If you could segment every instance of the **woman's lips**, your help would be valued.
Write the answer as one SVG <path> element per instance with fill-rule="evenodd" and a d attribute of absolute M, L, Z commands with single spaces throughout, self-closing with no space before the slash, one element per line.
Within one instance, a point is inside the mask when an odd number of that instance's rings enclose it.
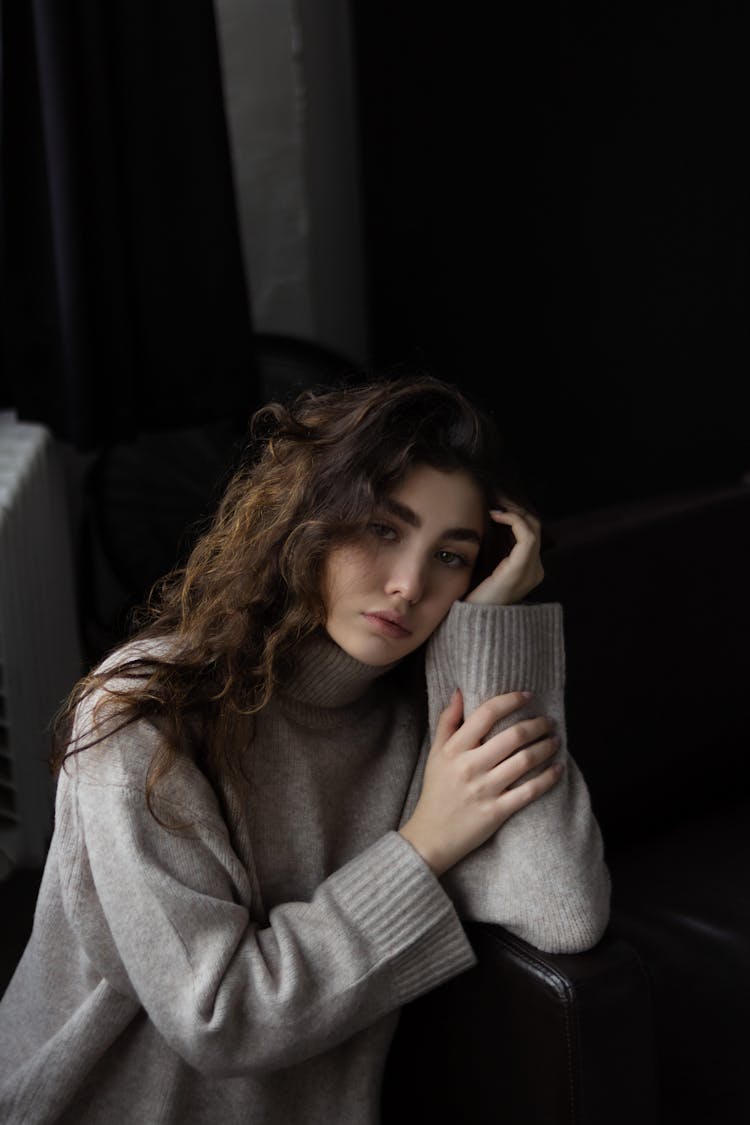
<path fill-rule="evenodd" d="M 411 631 L 398 623 L 374 613 L 366 613 L 362 615 L 373 627 L 383 635 L 397 639 L 401 639 L 411 636 Z"/>

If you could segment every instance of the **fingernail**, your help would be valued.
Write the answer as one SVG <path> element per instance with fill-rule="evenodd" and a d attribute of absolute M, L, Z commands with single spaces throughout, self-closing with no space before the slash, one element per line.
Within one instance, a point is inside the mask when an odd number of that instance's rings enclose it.
<path fill-rule="evenodd" d="M 534 695 L 533 691 L 524 690 L 520 693 L 526 698 L 530 698 Z"/>

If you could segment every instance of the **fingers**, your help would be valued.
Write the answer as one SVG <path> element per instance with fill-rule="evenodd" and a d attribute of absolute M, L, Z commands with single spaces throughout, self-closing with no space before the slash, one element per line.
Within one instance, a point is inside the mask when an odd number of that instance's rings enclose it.
<path fill-rule="evenodd" d="M 494 522 L 510 524 L 513 533 L 518 540 L 525 538 L 538 539 L 541 533 L 541 521 L 529 513 L 518 511 L 503 511 L 492 508 L 489 513 Z"/>
<path fill-rule="evenodd" d="M 546 715 L 523 720 L 498 733 L 480 747 L 482 761 L 489 767 L 496 765 L 512 757 L 518 757 L 524 748 L 530 749 L 531 745 L 541 739 L 554 737 L 554 724 Z"/>
<path fill-rule="evenodd" d="M 511 552 L 510 559 L 520 551 L 520 557 L 524 559 L 538 555 L 541 538 L 541 521 L 536 517 L 528 513 L 520 511 L 502 511 L 492 509 L 489 514 L 494 523 L 508 525 L 516 541 L 516 550 Z"/>
<path fill-rule="evenodd" d="M 560 778 L 564 768 L 561 763 L 555 762 L 536 776 L 504 791 L 498 798 L 498 803 L 502 803 L 506 819 L 515 812 L 525 807 L 553 788 Z"/>
<path fill-rule="evenodd" d="M 436 727 L 434 745 L 443 745 L 457 731 L 461 724 L 463 715 L 463 697 L 458 687 L 447 705 L 440 714 Z"/>
<path fill-rule="evenodd" d="M 519 602 L 544 579 L 544 570 L 541 564 L 541 521 L 527 512 L 491 509 L 489 514 L 494 523 L 507 525 L 515 542 L 509 552 L 504 553 L 491 573 L 465 596 L 465 602 L 476 604 L 510 605 Z"/>
<path fill-rule="evenodd" d="M 545 717 L 519 723 L 497 735 L 471 753 L 472 768 L 476 776 L 483 776 L 491 787 L 491 792 L 496 795 L 510 785 L 514 784 L 528 771 L 536 768 L 559 750 L 561 743 L 560 737 L 553 733 L 553 723 Z"/>
<path fill-rule="evenodd" d="M 448 749 L 458 754 L 467 754 L 466 763 L 468 773 L 477 780 L 485 797 L 497 798 L 511 787 L 516 785 L 530 772 L 536 770 L 556 754 L 561 744 L 561 739 L 554 731 L 555 723 L 548 716 L 536 716 L 521 720 L 495 735 L 483 743 L 476 737 L 478 732 L 486 732 L 499 715 L 513 710 L 516 705 L 514 698 L 521 693 L 510 693 L 490 699 L 474 712 L 453 737 Z"/>
<path fill-rule="evenodd" d="M 512 530 L 517 539 L 530 533 L 535 540 L 541 537 L 541 519 L 507 498 L 500 496 L 498 501 L 502 509 L 490 509 L 490 516 L 496 522 L 510 524 Z"/>
<path fill-rule="evenodd" d="M 560 778 L 562 770 L 559 763 L 551 763 L 561 742 L 550 736 L 553 723 L 547 717 L 533 717 L 518 721 L 483 744 L 481 740 L 496 721 L 527 703 L 530 693 L 514 692 L 492 697 L 461 722 L 464 706 L 462 693 L 458 689 L 439 716 L 433 746 L 427 759 L 421 793 L 410 820 L 399 830 L 423 857 L 438 876 L 480 845 L 516 811 L 546 793 Z"/>
<path fill-rule="evenodd" d="M 468 761 L 471 775 L 482 780 L 482 787 L 488 796 L 498 796 L 511 786 L 515 786 L 527 773 L 538 768 L 557 753 L 562 741 L 554 731 L 554 722 L 548 716 L 535 716 L 518 721 L 485 742 L 481 741 L 496 722 L 528 702 L 522 692 L 514 692 L 492 697 L 474 711 L 462 724 L 463 700 L 458 689 L 440 716 L 436 732 L 435 745 L 446 745 L 451 754 L 470 754 Z"/>
<path fill-rule="evenodd" d="M 506 515 L 512 518 L 515 517 L 525 520 L 538 530 L 541 526 L 541 522 L 539 518 L 507 498 L 500 496 L 498 501 L 504 511 L 496 509 L 491 509 L 491 514 Z"/>
<path fill-rule="evenodd" d="M 524 748 L 505 758 L 486 773 L 487 784 L 492 787 L 488 791 L 498 796 L 506 790 L 520 782 L 526 775 L 551 759 L 559 749 L 560 741 L 557 736 L 551 736 Z"/>
<path fill-rule="evenodd" d="M 460 728 L 455 740 L 455 748 L 460 751 L 477 747 L 496 722 L 506 717 L 516 710 L 528 703 L 528 698 L 520 691 L 493 696 L 473 711 Z"/>

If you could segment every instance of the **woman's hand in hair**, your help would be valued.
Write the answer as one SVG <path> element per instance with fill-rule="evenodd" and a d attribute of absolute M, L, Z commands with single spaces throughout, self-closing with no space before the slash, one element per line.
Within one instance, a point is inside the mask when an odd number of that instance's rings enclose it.
<path fill-rule="evenodd" d="M 505 502 L 507 510 L 493 509 L 489 513 L 495 523 L 509 525 L 515 538 L 515 543 L 509 554 L 500 561 L 491 574 L 466 596 L 465 601 L 477 604 L 509 605 L 519 602 L 543 580 L 544 572 L 540 557 L 541 535 L 541 524 L 538 518 Z"/>
<path fill-rule="evenodd" d="M 494 724 L 529 702 L 521 692 L 512 692 L 492 697 L 473 711 L 463 723 L 463 698 L 458 688 L 438 720 L 435 739 L 427 760 L 421 793 L 413 814 L 400 830 L 438 877 L 483 843 L 517 811 L 535 801 L 550 789 L 560 777 L 562 765 L 551 761 L 559 747 L 551 721 L 545 717 L 526 718 L 484 741 Z"/>

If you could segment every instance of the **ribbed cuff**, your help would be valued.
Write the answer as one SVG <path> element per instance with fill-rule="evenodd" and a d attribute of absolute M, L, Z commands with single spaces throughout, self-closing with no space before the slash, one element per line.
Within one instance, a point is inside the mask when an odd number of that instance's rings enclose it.
<path fill-rule="evenodd" d="M 456 652 L 469 655 L 480 680 L 499 669 L 500 675 L 498 693 L 522 688 L 535 691 L 563 687 L 565 672 L 565 658 L 563 638 L 563 610 L 559 602 L 532 605 L 492 606 L 458 602 L 453 606 L 447 622 L 446 639 Z"/>
<path fill-rule="evenodd" d="M 562 606 L 558 603 L 501 606 L 456 602 L 429 642 L 425 664 L 428 687 L 430 728 L 434 736 L 439 715 L 457 687 L 462 690 L 465 716 L 491 696 L 522 690 L 532 690 L 537 697 L 546 696 L 548 708 L 550 698 L 556 696 L 562 699 L 565 679 L 565 656 Z M 536 712 L 539 698 L 530 701 L 525 710 L 503 721 L 496 729 Z"/>
<path fill-rule="evenodd" d="M 451 900 L 432 871 L 412 845 L 396 831 L 389 831 L 362 854 L 328 878 L 329 889 L 353 923 L 367 938 L 379 963 L 389 962 L 395 978 L 398 1002 L 405 1003 L 476 963 L 476 959 Z"/>

